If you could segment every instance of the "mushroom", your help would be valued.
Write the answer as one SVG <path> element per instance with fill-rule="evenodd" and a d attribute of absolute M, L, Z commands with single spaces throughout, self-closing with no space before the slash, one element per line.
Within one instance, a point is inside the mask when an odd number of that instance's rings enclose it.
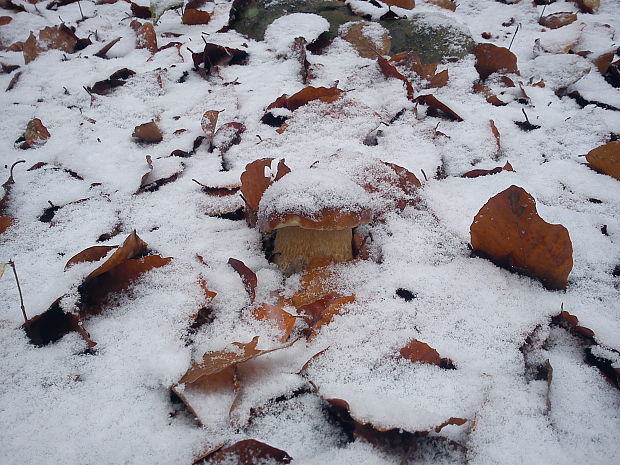
<path fill-rule="evenodd" d="M 311 168 L 293 171 L 268 187 L 261 199 L 258 212 L 258 227 L 262 233 L 276 232 L 274 244 L 274 261 L 285 275 L 293 274 L 305 268 L 314 257 L 327 257 L 337 261 L 343 261 L 353 257 L 352 238 L 354 228 L 371 220 L 370 197 L 364 189 L 346 177 L 324 169 Z"/>

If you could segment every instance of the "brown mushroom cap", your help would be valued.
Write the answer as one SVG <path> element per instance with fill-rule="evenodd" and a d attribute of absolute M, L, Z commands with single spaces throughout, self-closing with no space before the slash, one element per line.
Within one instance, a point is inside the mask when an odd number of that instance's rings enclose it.
<path fill-rule="evenodd" d="M 324 169 L 312 168 L 295 170 L 270 186 L 265 192 L 259 205 L 258 220 L 259 229 L 263 232 L 268 232 L 285 227 L 296 226 L 306 229 L 325 230 L 337 230 L 353 228 L 371 221 L 372 211 L 369 206 L 371 201 L 367 192 L 360 186 L 344 176 Z"/>

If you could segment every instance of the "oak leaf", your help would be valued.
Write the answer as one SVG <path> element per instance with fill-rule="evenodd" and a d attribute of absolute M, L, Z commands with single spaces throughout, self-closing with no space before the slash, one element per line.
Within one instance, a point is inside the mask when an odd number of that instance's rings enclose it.
<path fill-rule="evenodd" d="M 497 46 L 489 43 L 482 43 L 476 45 L 474 49 L 474 53 L 476 60 L 475 67 L 481 79 L 484 80 L 489 76 L 495 72 L 506 73 L 513 73 L 518 74 L 517 59 L 516 55 L 506 48 Z"/>
<path fill-rule="evenodd" d="M 591 150 L 587 155 L 586 159 L 590 166 L 597 171 L 613 177 L 618 180 L 620 180 L 620 141 L 613 141 Z"/>
<path fill-rule="evenodd" d="M 545 222 L 537 213 L 535 199 L 522 188 L 513 185 L 490 199 L 479 211 L 470 227 L 471 243 L 474 251 L 482 253 L 498 265 L 538 279 L 549 289 L 566 289 L 567 279 L 573 265 L 571 240 L 568 232 L 564 226 Z"/>

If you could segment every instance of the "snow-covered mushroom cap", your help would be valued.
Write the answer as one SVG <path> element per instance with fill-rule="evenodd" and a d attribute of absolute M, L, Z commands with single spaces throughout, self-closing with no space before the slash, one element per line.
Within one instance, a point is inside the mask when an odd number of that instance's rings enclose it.
<path fill-rule="evenodd" d="M 259 204 L 258 225 L 263 233 L 290 226 L 298 226 L 305 229 L 326 230 L 338 230 L 350 228 L 367 223 L 371 220 L 370 198 L 367 192 L 360 186 L 341 174 L 318 168 L 294 170 L 270 186 L 265 192 Z"/>

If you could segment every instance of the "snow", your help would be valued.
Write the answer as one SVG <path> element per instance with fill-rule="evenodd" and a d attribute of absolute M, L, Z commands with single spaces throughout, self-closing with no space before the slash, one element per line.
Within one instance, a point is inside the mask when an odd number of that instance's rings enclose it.
<path fill-rule="evenodd" d="M 327 28 L 324 19 L 310 14 L 292 15 L 272 23 L 262 43 L 233 32 L 217 33 L 227 21 L 230 1 L 204 6 L 214 14 L 209 25 L 185 26 L 176 11 L 166 11 L 155 26 L 160 46 L 176 40 L 183 44 L 154 54 L 136 48 L 127 2 L 100 5 L 81 1 L 84 21 L 75 2 L 53 11 L 25 2 L 26 12 L 2 11 L 14 20 L 0 28 L 0 42 L 4 47 L 61 20 L 94 43 L 73 55 L 50 49 L 25 66 L 22 53 L 2 50 L 1 63 L 20 65 L 21 77 L 12 90 L 0 93 L 1 158 L 0 183 L 8 178 L 10 164 L 20 159 L 6 212 L 16 223 L 0 235 L 0 262 L 15 261 L 29 317 L 43 313 L 59 296 L 65 309 L 72 309 L 81 280 L 101 263 L 80 263 L 63 272 L 67 259 L 92 245 L 118 245 L 135 229 L 153 252 L 174 260 L 148 273 L 83 324 L 98 345 L 90 354 L 76 332 L 42 348 L 31 345 L 23 331 L 18 294 L 10 268 L 0 281 L 0 457 L 1 465 L 111 463 L 185 464 L 215 445 L 253 438 L 287 451 L 297 464 L 400 464 L 407 449 L 373 445 L 360 438 L 351 441 L 322 398 L 343 398 L 357 420 L 409 431 L 428 430 L 455 416 L 468 420 L 421 439 L 405 464 L 518 464 L 523 463 L 611 465 L 620 462 L 620 392 L 583 358 L 586 343 L 549 321 L 564 308 L 596 333 L 592 354 L 620 364 L 619 278 L 611 273 L 620 262 L 620 182 L 588 168 L 583 156 L 620 131 L 620 113 L 591 104 L 584 108 L 557 90 L 578 91 L 584 98 L 620 108 L 620 92 L 605 81 L 590 60 L 618 47 L 620 1 L 604 0 L 597 15 L 580 14 L 574 2 L 554 1 L 544 12 L 574 11 L 579 21 L 551 32 L 537 23 L 543 8 L 526 1 L 510 4 L 489 0 L 461 0 L 454 14 L 419 0 L 414 10 L 392 9 L 402 16 L 433 12 L 434 21 L 454 20 L 482 43 L 481 33 L 490 31 L 493 44 L 508 47 L 519 24 L 511 50 L 517 55 L 520 75 L 510 75 L 518 87 L 507 88 L 491 78 L 487 84 L 508 105 L 496 108 L 470 90 L 477 79 L 473 56 L 439 65 L 451 75 L 447 87 L 427 90 L 465 119 L 460 123 L 430 116 L 424 107 L 408 101 L 402 81 L 385 78 L 374 60 L 359 57 L 350 43 L 338 38 L 320 55 L 308 53 L 315 88 L 336 86 L 345 93 L 333 104 L 314 101 L 289 113 L 283 134 L 259 122 L 265 108 L 282 94 L 292 95 L 303 88 L 298 59 L 289 52 L 293 39 L 302 36 L 309 42 Z M 373 207 L 380 219 L 360 229 L 372 259 L 334 265 L 330 282 L 339 294 L 356 296 L 310 343 L 303 338 L 304 321 L 296 322 L 293 345 L 239 365 L 242 386 L 235 410 L 229 419 L 230 390 L 207 396 L 182 386 L 205 423 L 203 429 L 169 394 L 193 361 L 259 335 L 259 350 L 281 347 L 280 332 L 268 322 L 252 318 L 253 305 L 275 302 L 274 292 L 289 297 L 300 290 L 300 275 L 285 278 L 263 252 L 261 235 L 241 222 L 212 216 L 243 207 L 241 196 L 209 197 L 192 178 L 210 187 L 236 186 L 247 163 L 265 157 L 284 160 L 293 171 L 270 187 L 261 203 L 262 213 L 294 204 L 312 212 L 336 203 Z M 538 212 L 546 222 L 564 224 L 572 238 L 574 265 L 566 292 L 548 291 L 536 280 L 509 272 L 480 257 L 471 257 L 469 227 L 477 211 L 492 196 L 514 184 L 523 187 L 536 199 Z M 387 201 L 358 187 L 382 170 L 381 160 L 407 168 L 422 182 L 417 204 L 396 212 Z M 190 152 L 206 110 L 221 110 L 217 128 L 229 122 L 242 122 L 247 129 L 223 157 L 203 144 L 190 158 L 169 156 L 176 149 Z M 247 65 L 220 67 L 206 81 L 192 69 L 191 51 L 202 51 L 204 40 L 249 52 Z M 423 341 L 454 362 L 454 371 L 401 359 L 398 351 L 414 338 Z M 550 382 L 531 378 L 521 347 L 537 326 L 542 334 L 531 358 L 536 364 L 548 359 L 554 371 Z M 46 144 L 26 151 L 13 146 L 30 119 L 39 117 L 52 134 Z M 92 100 L 84 89 L 125 67 L 137 72 L 125 85 Z M 192 316 L 205 304 L 199 278 L 218 294 L 211 303 L 214 321 L 189 334 Z M 251 303 L 240 276 L 227 264 L 229 257 L 241 260 L 259 276 L 255 304 Z M 131 138 L 134 126 L 153 120 L 162 128 L 163 142 L 151 146 Z M 148 170 L 146 155 L 154 161 L 147 183 L 181 171 L 177 180 L 153 192 L 135 193 Z M 508 160 L 516 170 L 473 179 L 459 177 L 470 169 L 503 166 Z M 553 50 L 576 39 L 579 54 L 533 53 L 536 39 Z M 60 207 L 50 224 L 38 221 L 49 201 Z M 368 2 L 350 1 L 376 18 L 387 11 Z M 115 37 L 122 37 L 103 60 L 93 55 Z M 525 133 L 514 123 L 525 118 L 542 127 Z M 493 120 L 502 137 L 499 154 L 488 120 Z M 376 147 L 363 144 L 368 133 L 381 130 Z M 409 302 L 395 295 L 397 288 L 416 294 Z M 15 73 L 0 75 L 0 86 L 5 90 Z M 121 233 L 101 243 L 98 237 L 117 228 Z M 313 356 L 324 350 L 301 375 L 298 370 Z M 529 99 L 524 103 L 517 83 L 521 82 Z M 26 170 L 40 161 L 48 163 L 35 171 Z M 436 179 L 439 166 L 448 177 Z M 543 79 L 545 87 L 527 85 Z M 451 440 L 467 449 L 450 447 Z"/>

